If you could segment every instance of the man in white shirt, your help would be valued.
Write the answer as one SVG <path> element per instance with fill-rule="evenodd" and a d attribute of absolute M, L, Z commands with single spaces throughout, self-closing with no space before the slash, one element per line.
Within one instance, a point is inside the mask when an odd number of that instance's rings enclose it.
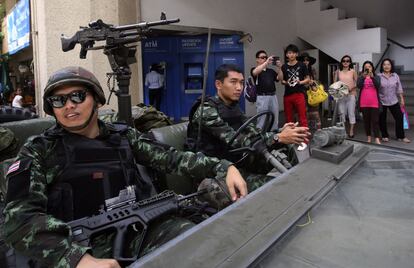
<path fill-rule="evenodd" d="M 13 99 L 12 103 L 12 107 L 23 108 L 23 99 L 22 92 L 21 88 L 17 88 L 16 90 L 15 97 Z"/>
<path fill-rule="evenodd" d="M 150 70 L 150 72 L 146 75 L 145 80 L 145 86 L 147 86 L 149 90 L 149 101 L 150 105 L 154 106 L 157 110 L 160 110 L 161 99 L 162 93 L 163 95 L 164 81 L 164 77 L 158 71 L 158 65 L 156 64 L 152 64 Z"/>

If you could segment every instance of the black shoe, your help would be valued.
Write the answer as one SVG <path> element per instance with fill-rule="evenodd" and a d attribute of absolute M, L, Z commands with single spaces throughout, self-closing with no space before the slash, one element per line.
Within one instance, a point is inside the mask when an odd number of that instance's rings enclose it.
<path fill-rule="evenodd" d="M 348 135 L 348 137 L 352 139 L 353 137 L 354 139 L 354 135 Z"/>

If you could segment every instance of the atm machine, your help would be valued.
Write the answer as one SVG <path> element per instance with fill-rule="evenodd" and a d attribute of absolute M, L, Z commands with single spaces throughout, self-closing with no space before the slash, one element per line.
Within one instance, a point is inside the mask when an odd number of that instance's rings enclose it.
<path fill-rule="evenodd" d="M 187 118 L 192 105 L 197 98 L 201 97 L 204 77 L 204 68 L 207 45 L 207 35 L 199 35 L 195 36 L 173 36 L 148 39 L 144 40 L 142 48 L 143 52 L 143 59 L 144 77 L 152 63 L 164 63 L 166 89 L 161 104 L 161 110 L 172 118 L 177 122 L 189 119 Z M 238 43 L 239 36 L 235 35 L 233 36 L 213 35 L 211 39 L 206 94 L 215 96 L 216 92 L 214 85 L 214 74 L 217 67 L 225 63 L 231 63 L 240 66 L 243 71 L 244 65 L 243 45 Z M 144 91 L 144 101 L 148 104 L 148 97 L 147 88 Z M 240 105 L 244 110 L 244 99 L 241 99 Z"/>

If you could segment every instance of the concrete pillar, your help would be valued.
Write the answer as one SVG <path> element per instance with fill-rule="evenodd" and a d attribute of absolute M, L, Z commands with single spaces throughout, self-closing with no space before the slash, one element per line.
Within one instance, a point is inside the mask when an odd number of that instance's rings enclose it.
<path fill-rule="evenodd" d="M 59 69 L 68 66 L 81 66 L 95 73 L 101 84 L 104 89 L 106 97 L 110 96 L 107 87 L 107 82 L 106 73 L 111 71 L 108 59 L 101 50 L 88 51 L 86 59 L 79 59 L 80 46 L 78 44 L 72 51 L 66 52 L 62 52 L 60 37 L 62 33 L 71 38 L 79 29 L 79 26 L 87 26 L 89 22 L 101 19 L 106 23 L 117 25 L 137 23 L 139 18 L 137 17 L 139 5 L 136 0 L 121 0 L 117 1 L 105 0 L 74 0 L 70 1 L 58 0 L 51 1 L 35 0 L 31 0 L 32 16 L 32 25 L 33 47 L 35 66 L 36 92 L 37 99 L 36 100 L 40 108 L 43 105 L 42 98 L 45 85 L 50 74 Z M 142 91 L 138 92 L 138 65 L 134 64 L 130 66 L 133 72 L 131 82 L 130 90 L 132 97 L 132 105 L 138 103 Z M 104 107 L 117 110 L 117 103 L 116 96 L 113 96 L 109 105 Z"/>

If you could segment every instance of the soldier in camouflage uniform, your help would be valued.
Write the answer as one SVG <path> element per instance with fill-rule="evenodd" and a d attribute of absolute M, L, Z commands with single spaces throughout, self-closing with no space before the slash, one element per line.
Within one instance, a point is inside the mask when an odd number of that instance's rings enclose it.
<path fill-rule="evenodd" d="M 102 235 L 93 240 L 92 248 L 81 246 L 72 240 L 71 229 L 65 222 L 95 214 L 106 199 L 116 196 L 126 185 L 136 185 L 138 201 L 150 196 L 152 184 L 141 177 L 135 163 L 167 173 L 174 173 L 189 176 L 197 179 L 211 177 L 221 180 L 227 187 L 233 202 L 247 194 L 246 184 L 238 171 L 229 161 L 221 160 L 190 152 L 180 152 L 171 147 L 157 143 L 137 131 L 122 124 L 107 124 L 97 119 L 97 109 L 105 103 L 105 97 L 99 82 L 92 73 L 80 67 L 67 67 L 56 72 L 50 77 L 45 89 L 44 98 L 44 111 L 56 118 L 56 126 L 46 131 L 41 135 L 30 138 L 23 147 L 8 171 L 8 188 L 4 213 L 5 217 L 3 232 L 6 243 L 12 246 L 17 252 L 29 257 L 43 267 L 120 267 L 116 260 L 110 259 L 112 255 L 111 248 L 113 235 Z M 144 241 L 144 253 L 150 251 L 191 227 L 192 223 L 184 219 L 170 217 L 161 219 L 149 227 L 149 234 Z"/>
<path fill-rule="evenodd" d="M 230 157 L 226 151 L 229 141 L 236 131 L 247 119 L 241 110 L 238 102 L 240 97 L 243 92 L 244 82 L 244 78 L 241 71 L 237 66 L 230 64 L 225 64 L 218 67 L 215 74 L 215 86 L 217 90 L 217 95 L 213 97 L 207 97 L 204 103 L 203 111 L 201 111 L 200 101 L 196 101 L 191 110 L 189 116 L 190 120 L 187 132 L 187 145 L 189 149 L 193 148 L 198 134 L 199 120 L 202 113 L 201 128 L 201 141 L 197 146 L 197 150 L 202 152 L 209 156 L 214 156 L 220 158 L 228 158 Z M 272 132 L 268 132 L 261 134 L 261 130 L 252 123 L 238 137 L 233 143 L 230 148 L 238 148 L 251 145 L 256 138 L 261 135 L 263 136 L 263 140 L 268 148 L 289 144 L 299 144 L 306 141 L 309 135 L 308 128 L 304 127 L 297 127 L 292 123 L 287 123 L 278 133 Z M 242 166 L 240 171 L 246 180 L 249 192 L 256 189 L 272 178 L 265 176 L 270 170 L 262 157 L 255 157 L 255 163 L 249 166 Z"/>

